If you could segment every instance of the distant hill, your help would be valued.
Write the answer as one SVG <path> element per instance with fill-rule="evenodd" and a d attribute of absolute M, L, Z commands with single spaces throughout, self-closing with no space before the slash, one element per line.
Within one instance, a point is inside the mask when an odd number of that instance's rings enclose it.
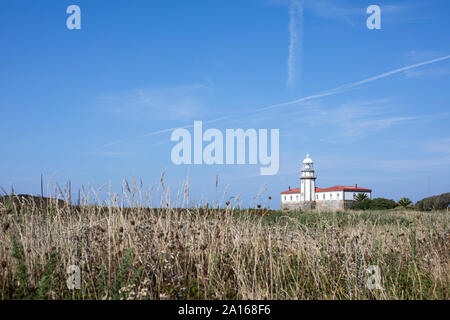
<path fill-rule="evenodd" d="M 417 209 L 424 211 L 435 210 L 439 210 L 446 209 L 450 204 L 450 193 L 444 193 L 442 194 L 425 198 L 419 201 L 415 205 Z"/>
<path fill-rule="evenodd" d="M 66 204 L 63 200 L 51 198 L 36 196 L 28 195 L 24 194 L 21 194 L 17 195 L 12 195 L 0 196 L 0 203 L 4 205 L 6 205 L 12 198 L 12 200 L 15 204 L 19 206 L 25 202 L 28 203 L 32 203 L 34 202 L 37 206 L 42 207 L 46 207 L 51 203 L 49 202 L 55 203 L 55 200 L 58 204 L 58 206 L 63 206 Z"/>

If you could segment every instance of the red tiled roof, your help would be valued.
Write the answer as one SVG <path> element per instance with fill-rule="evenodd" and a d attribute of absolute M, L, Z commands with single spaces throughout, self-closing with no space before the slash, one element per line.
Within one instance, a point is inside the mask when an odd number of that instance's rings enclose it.
<path fill-rule="evenodd" d="M 292 189 L 285 191 L 281 192 L 281 194 L 293 194 L 300 193 L 300 188 L 294 188 L 296 189 Z"/>
<path fill-rule="evenodd" d="M 370 192 L 373 190 L 365 188 L 360 188 L 356 186 L 335 186 L 333 187 L 323 189 L 321 188 L 316 188 L 316 192 L 338 191 L 357 191 L 366 192 Z"/>
<path fill-rule="evenodd" d="M 368 192 L 372 192 L 372 190 L 371 189 L 356 187 L 358 186 L 333 186 L 335 187 L 325 188 L 320 188 L 316 187 L 315 191 L 318 192 L 338 191 L 351 191 Z M 294 194 L 301 193 L 301 189 L 299 188 L 294 188 L 296 189 L 292 189 L 285 191 L 284 191 L 279 194 Z"/>

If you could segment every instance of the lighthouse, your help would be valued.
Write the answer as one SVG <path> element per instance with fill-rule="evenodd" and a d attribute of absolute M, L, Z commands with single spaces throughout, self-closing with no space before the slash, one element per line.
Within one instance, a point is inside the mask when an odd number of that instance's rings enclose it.
<path fill-rule="evenodd" d="M 364 194 L 371 200 L 373 190 L 360 187 L 356 184 L 352 186 L 344 186 L 340 185 L 327 188 L 322 188 L 316 187 L 316 179 L 314 165 L 308 152 L 306 158 L 302 161 L 302 165 L 300 177 L 300 188 L 294 188 L 281 192 L 281 201 L 280 208 L 284 210 L 344 210 L 350 208 L 353 204 L 358 194 Z"/>
<path fill-rule="evenodd" d="M 310 157 L 309 153 L 307 153 L 306 158 L 303 160 L 300 178 L 300 186 L 301 186 L 300 190 L 301 192 L 300 197 L 301 201 L 310 202 L 315 201 L 315 193 L 316 189 L 315 182 L 316 178 L 312 159 Z"/>

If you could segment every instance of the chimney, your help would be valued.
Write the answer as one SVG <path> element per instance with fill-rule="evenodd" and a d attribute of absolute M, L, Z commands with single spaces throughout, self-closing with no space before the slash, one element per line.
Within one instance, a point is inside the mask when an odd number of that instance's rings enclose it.
<path fill-rule="evenodd" d="M 289 190 L 290 192 L 291 188 L 289 185 Z"/>
<path fill-rule="evenodd" d="M 355 188 L 358 188 L 357 184 L 355 184 Z"/>

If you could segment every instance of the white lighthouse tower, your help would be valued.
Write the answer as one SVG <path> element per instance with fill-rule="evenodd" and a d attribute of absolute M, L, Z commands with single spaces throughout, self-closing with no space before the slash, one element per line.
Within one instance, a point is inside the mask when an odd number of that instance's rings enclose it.
<path fill-rule="evenodd" d="M 310 202 L 315 201 L 315 182 L 316 178 L 314 173 L 314 167 L 312 159 L 310 157 L 309 153 L 307 153 L 306 157 L 303 161 L 302 164 L 301 177 L 300 175 L 301 192 L 300 197 L 301 201 Z"/>

